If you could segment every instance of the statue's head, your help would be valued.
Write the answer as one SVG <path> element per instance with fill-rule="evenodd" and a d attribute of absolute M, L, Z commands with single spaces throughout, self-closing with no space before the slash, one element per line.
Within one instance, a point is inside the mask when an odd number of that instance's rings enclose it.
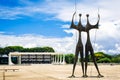
<path fill-rule="evenodd" d="M 79 14 L 80 18 L 82 15 L 83 14 Z"/>
<path fill-rule="evenodd" d="M 89 17 L 89 14 L 86 14 L 87 17 Z"/>

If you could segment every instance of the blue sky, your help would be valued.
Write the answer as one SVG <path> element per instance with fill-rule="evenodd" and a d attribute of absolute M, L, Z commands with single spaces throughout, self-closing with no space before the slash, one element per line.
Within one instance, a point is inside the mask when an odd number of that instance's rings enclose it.
<path fill-rule="evenodd" d="M 114 0 L 109 1 L 109 0 L 59 0 L 0 0 L 0 47 L 11 46 L 17 45 L 25 47 L 36 47 L 49 46 L 54 48 L 56 52 L 73 53 L 75 52 L 75 48 L 77 41 L 78 36 L 78 32 L 76 30 L 70 29 L 69 28 L 71 21 L 72 15 L 75 11 L 75 1 L 76 1 L 76 9 L 77 13 L 75 19 L 77 23 L 79 17 L 78 16 L 79 13 L 82 13 L 82 24 L 85 25 L 86 23 L 86 14 L 90 14 L 90 22 L 91 24 L 95 24 L 97 20 L 97 16 L 99 12 L 101 18 L 100 21 L 100 25 L 98 30 L 92 30 L 90 31 L 91 39 L 92 42 L 95 50 L 95 52 L 100 51 L 102 51 L 109 54 L 119 54 L 120 52 L 120 40 L 119 42 L 120 36 L 119 32 L 120 28 L 120 16 L 119 5 L 120 1 L 118 0 L 114 1 Z M 86 41 L 86 33 L 82 33 L 82 38 L 84 45 Z M 96 36 L 96 41 L 95 38 L 95 34 Z"/>
<path fill-rule="evenodd" d="M 7 19 L 3 20 L 0 20 L 1 26 L 0 31 L 5 32 L 8 34 L 20 35 L 27 34 L 36 34 L 45 36 L 58 37 L 63 37 L 67 35 L 63 30 L 61 27 L 61 24 L 65 24 L 65 22 L 58 21 L 52 20 L 45 21 L 41 19 L 37 19 L 33 18 L 24 17 L 20 19 L 10 20 L 5 20 Z"/>
<path fill-rule="evenodd" d="M 46 1 L 44 0 L 14 0 L 16 1 L 12 0 L 1 0 L 0 2 L 1 10 L 3 13 L 4 16 L 0 15 L 3 17 L 0 20 L 0 31 L 3 32 L 7 33 L 8 34 L 20 35 L 27 34 L 34 34 L 46 36 L 55 37 L 63 37 L 67 36 L 65 35 L 70 36 L 66 34 L 61 27 L 64 24 L 66 24 L 71 23 L 67 21 L 65 22 L 62 21 L 57 19 L 50 19 L 54 17 L 54 14 L 48 14 L 40 11 L 36 12 L 32 11 L 31 7 L 35 5 L 40 5 L 44 3 Z M 24 13 L 21 13 L 23 9 L 28 7 L 29 7 L 31 8 L 28 8 L 30 12 L 25 12 L 28 13 L 28 15 Z M 21 11 L 20 13 L 18 10 L 18 13 L 14 12 L 18 7 Z M 8 10 L 8 13 L 4 11 L 2 11 L 2 8 L 5 10 Z M 38 7 L 41 8 L 42 8 L 42 6 Z M 8 17 L 6 17 L 7 14 Z M 13 9 L 13 13 L 12 11 Z M 6 15 L 4 15 L 5 13 Z"/>

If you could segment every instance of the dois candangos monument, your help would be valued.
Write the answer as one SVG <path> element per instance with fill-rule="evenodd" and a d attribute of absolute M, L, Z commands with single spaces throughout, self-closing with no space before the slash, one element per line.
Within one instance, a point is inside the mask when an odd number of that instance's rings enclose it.
<path fill-rule="evenodd" d="M 76 64 L 78 59 L 78 55 L 80 54 L 81 60 L 80 59 L 82 68 L 83 76 L 81 77 L 88 77 L 87 72 L 87 67 L 88 59 L 89 51 L 91 56 L 93 60 L 93 61 L 98 73 L 98 77 L 103 77 L 103 75 L 101 75 L 98 67 L 97 64 L 94 54 L 94 50 L 92 46 L 92 44 L 90 40 L 90 36 L 89 31 L 92 29 L 98 29 L 100 17 L 99 13 L 98 16 L 98 20 L 96 24 L 95 25 L 91 25 L 89 21 L 89 14 L 86 15 L 87 19 L 87 23 L 84 27 L 81 22 L 81 18 L 82 14 L 79 14 L 79 20 L 78 25 L 75 25 L 74 22 L 74 17 L 76 13 L 76 11 L 73 15 L 71 24 L 70 28 L 76 29 L 79 33 L 78 44 L 77 42 L 75 53 L 75 57 L 73 67 L 72 75 L 69 77 L 75 77 L 74 74 Z M 84 59 L 84 51 L 83 44 L 81 38 L 81 33 L 82 31 L 87 33 L 87 40 L 85 46 L 85 61 Z M 85 65 L 84 63 L 85 62 Z"/>

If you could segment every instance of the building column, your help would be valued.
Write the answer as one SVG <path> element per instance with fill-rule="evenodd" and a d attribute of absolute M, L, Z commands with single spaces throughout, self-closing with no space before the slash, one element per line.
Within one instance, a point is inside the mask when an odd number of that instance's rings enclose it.
<path fill-rule="evenodd" d="M 21 63 L 21 56 L 20 54 L 18 61 L 19 66 Z"/>
<path fill-rule="evenodd" d="M 8 63 L 9 65 L 13 65 L 11 58 L 11 54 L 9 52 L 9 56 L 8 60 L 9 58 Z"/>
<path fill-rule="evenodd" d="M 62 53 L 63 57 L 62 64 L 66 64 L 65 59 L 65 55 L 63 54 Z"/>
<path fill-rule="evenodd" d="M 57 62 L 57 56 L 55 54 L 55 65 Z"/>
<path fill-rule="evenodd" d="M 55 61 L 55 55 L 52 55 L 52 64 L 56 63 L 55 62 L 54 59 Z"/>
<path fill-rule="evenodd" d="M 62 55 L 60 55 L 60 65 L 62 62 Z"/>
<path fill-rule="evenodd" d="M 57 56 L 57 64 L 59 64 L 59 53 Z"/>
<path fill-rule="evenodd" d="M 52 63 L 54 63 L 54 55 L 52 55 Z"/>

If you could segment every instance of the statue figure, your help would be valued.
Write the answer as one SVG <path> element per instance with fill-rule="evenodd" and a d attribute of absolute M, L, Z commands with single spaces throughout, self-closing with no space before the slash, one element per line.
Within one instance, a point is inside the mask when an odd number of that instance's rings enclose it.
<path fill-rule="evenodd" d="M 73 19 L 74 21 L 74 16 L 76 12 L 73 14 L 71 25 L 70 28 L 72 28 L 78 30 L 79 34 L 79 37 L 78 42 L 76 46 L 75 54 L 75 58 L 73 68 L 72 75 L 69 77 L 75 77 L 74 74 L 75 69 L 77 61 L 78 61 L 78 56 L 80 52 L 81 62 L 81 63 L 83 75 L 84 77 L 84 63 L 83 59 L 84 57 L 84 53 L 83 46 L 81 38 L 81 32 L 84 31 L 85 31 L 85 27 L 82 26 L 81 22 L 81 18 L 82 14 L 79 14 L 79 18 L 80 17 L 78 25 L 75 25 Z"/>
<path fill-rule="evenodd" d="M 88 57 L 89 51 L 91 56 L 93 60 L 93 61 L 98 73 L 98 77 L 103 77 L 100 73 L 98 68 L 96 60 L 94 54 L 94 52 L 90 39 L 89 31 L 92 29 L 96 29 L 94 28 L 98 29 L 100 17 L 98 13 L 98 19 L 97 24 L 93 25 L 92 26 L 89 22 L 88 16 L 89 18 L 89 14 L 85 15 L 87 16 L 87 24 L 85 28 L 85 30 L 87 33 L 87 41 L 85 47 L 85 73 L 84 77 L 88 77 L 87 74 L 87 69 Z"/>
<path fill-rule="evenodd" d="M 81 18 L 82 14 L 79 14 L 79 18 L 80 17 L 78 25 L 75 25 L 73 19 L 74 21 L 74 16 L 76 12 L 73 14 L 71 25 L 70 28 L 72 28 L 78 30 L 79 34 L 79 37 L 77 45 L 76 44 L 75 57 L 73 66 L 72 75 L 69 77 L 75 77 L 74 74 L 75 69 L 78 58 L 79 52 L 80 54 L 81 63 L 82 69 L 83 77 L 88 77 L 87 74 L 87 66 L 89 53 L 89 51 L 91 56 L 93 60 L 93 61 L 98 73 L 98 77 L 102 77 L 104 76 L 100 74 L 97 64 L 94 54 L 94 52 L 90 39 L 89 31 L 92 29 L 98 29 L 100 17 L 98 14 L 98 19 L 97 24 L 93 25 L 92 26 L 89 22 L 88 16 L 89 18 L 89 14 L 85 15 L 87 16 L 87 22 L 86 26 L 82 26 L 81 22 Z M 84 51 L 82 42 L 81 37 L 81 32 L 83 31 L 87 33 L 87 41 L 85 47 L 85 68 L 84 65 Z"/>

